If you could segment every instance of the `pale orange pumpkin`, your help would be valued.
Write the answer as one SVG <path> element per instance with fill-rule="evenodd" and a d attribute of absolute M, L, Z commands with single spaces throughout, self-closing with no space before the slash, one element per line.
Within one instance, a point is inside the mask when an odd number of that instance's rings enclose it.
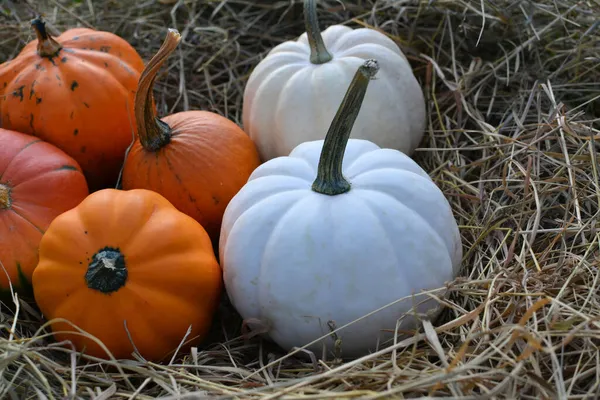
<path fill-rule="evenodd" d="M 159 361 L 174 352 L 184 338 L 189 327 L 191 331 L 185 349 L 202 339 L 207 334 L 222 291 L 222 273 L 213 251 L 212 243 L 202 226 L 190 217 L 182 213 L 163 197 L 154 192 L 141 189 L 128 191 L 105 189 L 89 195 L 80 205 L 56 218 L 52 223 L 41 240 L 39 252 L 40 261 L 33 274 L 33 287 L 36 302 L 47 319 L 64 318 L 101 340 L 115 358 L 129 358 L 134 350 L 132 342 L 143 357 L 149 360 Z M 104 358 L 109 356 L 95 342 L 84 336 L 73 334 L 75 330 L 71 325 L 63 322 L 57 322 L 52 325 L 56 340 L 71 340 L 77 349 L 93 356 Z"/>

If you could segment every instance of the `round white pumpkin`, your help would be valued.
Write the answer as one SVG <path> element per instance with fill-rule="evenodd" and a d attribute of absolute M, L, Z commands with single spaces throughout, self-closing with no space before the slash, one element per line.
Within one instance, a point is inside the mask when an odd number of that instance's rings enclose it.
<path fill-rule="evenodd" d="M 305 4 L 305 16 L 307 20 L 307 31 L 295 41 L 287 41 L 273 48 L 265 58 L 254 69 L 246 85 L 243 100 L 243 127 L 257 146 L 261 159 L 266 161 L 279 156 L 287 156 L 294 147 L 306 141 L 323 139 L 356 69 L 367 59 L 376 58 L 381 66 L 378 77 L 370 86 L 363 105 L 364 112 L 359 116 L 351 133 L 352 137 L 372 141 L 381 147 L 395 149 L 411 155 L 422 139 L 424 133 L 426 109 L 422 90 L 414 75 L 407 58 L 392 40 L 378 31 L 367 28 L 353 29 L 340 25 L 332 25 L 321 34 L 318 27 L 314 0 L 307 0 Z"/>
<path fill-rule="evenodd" d="M 328 322 L 333 321 L 338 328 L 403 297 L 415 295 L 338 332 L 343 357 L 355 357 L 375 349 L 378 341 L 384 339 L 383 329 L 395 330 L 397 319 L 427 297 L 419 292 L 442 287 L 457 274 L 462 256 L 462 249 L 458 228 L 447 200 L 425 171 L 408 156 L 396 150 L 381 148 L 371 141 L 347 138 L 360 105 L 361 88 L 365 90 L 368 82 L 361 78 L 359 70 L 325 140 L 307 142 L 298 146 L 287 156 L 272 159 L 258 167 L 241 190 L 231 201 L 225 211 L 220 240 L 220 258 L 224 271 L 224 281 L 231 302 L 244 319 L 257 319 L 270 328 L 266 335 L 286 350 L 305 345 L 330 332 Z M 335 340 L 330 336 L 308 348 L 320 355 L 324 344 L 332 352 Z M 415 308 L 420 312 L 430 312 L 433 317 L 437 314 L 438 303 L 430 299 Z M 401 321 L 401 329 L 414 328 L 416 320 L 409 316 Z"/>

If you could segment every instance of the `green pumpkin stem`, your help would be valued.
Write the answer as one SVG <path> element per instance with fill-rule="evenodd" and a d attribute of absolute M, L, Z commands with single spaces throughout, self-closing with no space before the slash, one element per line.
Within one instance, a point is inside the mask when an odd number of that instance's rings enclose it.
<path fill-rule="evenodd" d="M 56 56 L 61 51 L 62 47 L 56 40 L 49 35 L 46 29 L 45 22 L 39 17 L 32 20 L 31 24 L 37 37 L 38 42 L 37 49 L 38 54 L 42 57 L 46 57 L 51 58 Z"/>
<path fill-rule="evenodd" d="M 304 0 L 304 7 L 305 27 L 311 51 L 310 60 L 312 64 L 323 64 L 332 60 L 333 56 L 330 54 L 325 45 L 320 31 L 316 6 L 316 0 Z"/>
<path fill-rule="evenodd" d="M 85 278 L 88 288 L 100 291 L 105 294 L 109 294 L 118 290 L 125 285 L 128 275 L 128 271 L 126 265 L 124 256 L 119 249 L 109 247 L 105 247 L 93 255 L 92 259 L 89 264 L 85 276 Z"/>
<path fill-rule="evenodd" d="M 351 187 L 350 183 L 344 178 L 342 171 L 343 157 L 354 124 L 361 108 L 370 80 L 375 76 L 379 69 L 378 61 L 369 58 L 358 69 L 332 122 L 325 138 L 322 149 L 316 178 L 312 186 L 312 191 L 327 195 L 338 195 L 349 191 Z"/>
<path fill-rule="evenodd" d="M 10 193 L 10 189 L 7 185 L 0 184 L 0 210 L 7 209 L 11 208 L 11 202 L 12 204 Z"/>
<path fill-rule="evenodd" d="M 181 39 L 180 33 L 174 29 L 169 29 L 163 43 L 158 51 L 147 64 L 140 77 L 135 98 L 134 110 L 139 139 L 143 147 L 148 151 L 157 151 L 170 142 L 171 136 L 171 129 L 168 124 L 157 117 L 154 109 L 153 86 L 158 72 L 166 60 L 178 45 Z"/>

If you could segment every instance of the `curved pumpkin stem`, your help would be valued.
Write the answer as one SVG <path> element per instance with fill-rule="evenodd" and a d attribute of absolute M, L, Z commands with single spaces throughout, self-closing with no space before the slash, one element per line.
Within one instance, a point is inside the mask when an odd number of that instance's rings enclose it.
<path fill-rule="evenodd" d="M 7 209 L 9 209 L 12 203 L 10 193 L 10 189 L 7 185 L 0 184 L 0 210 Z"/>
<path fill-rule="evenodd" d="M 371 78 L 375 76 L 379 69 L 378 61 L 369 58 L 358 69 L 335 116 L 324 140 L 317 173 L 317 177 L 312 186 L 312 190 L 319 193 L 329 195 L 337 195 L 350 191 L 350 185 L 342 174 L 342 168 L 344 153 L 355 121 L 358 115 Z"/>
<path fill-rule="evenodd" d="M 49 35 L 46 29 L 45 22 L 39 17 L 32 20 L 31 24 L 38 39 L 37 52 L 41 57 L 46 57 L 51 58 L 56 56 L 63 47 L 53 38 Z"/>
<path fill-rule="evenodd" d="M 332 60 L 333 56 L 330 54 L 325 45 L 320 30 L 316 6 L 316 0 L 304 0 L 304 9 L 305 27 L 311 51 L 310 60 L 312 64 L 323 64 Z"/>
<path fill-rule="evenodd" d="M 174 29 L 169 29 L 166 38 L 158 51 L 148 63 L 142 73 L 139 80 L 138 87 L 135 97 L 135 102 L 134 109 L 139 139 L 143 147 L 148 151 L 157 151 L 170 142 L 171 134 L 171 129 L 168 124 L 159 119 L 155 113 L 152 89 L 158 72 L 166 60 L 178 45 L 181 39 L 180 33 Z"/>

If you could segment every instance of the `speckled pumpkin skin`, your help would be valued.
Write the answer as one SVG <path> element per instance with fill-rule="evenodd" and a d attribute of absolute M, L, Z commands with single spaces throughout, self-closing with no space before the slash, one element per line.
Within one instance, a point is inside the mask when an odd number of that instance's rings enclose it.
<path fill-rule="evenodd" d="M 124 159 L 125 152 L 132 140 L 132 134 L 135 130 L 133 111 L 134 96 L 140 74 L 144 67 L 143 61 L 134 48 L 123 39 L 111 33 L 76 27 L 53 39 L 63 46 L 54 57 L 43 57 L 37 53 L 38 39 L 34 40 L 26 45 L 15 59 L 0 65 L 0 127 L 34 135 L 58 147 L 75 159 L 83 170 L 91 190 L 114 186 Z"/>

